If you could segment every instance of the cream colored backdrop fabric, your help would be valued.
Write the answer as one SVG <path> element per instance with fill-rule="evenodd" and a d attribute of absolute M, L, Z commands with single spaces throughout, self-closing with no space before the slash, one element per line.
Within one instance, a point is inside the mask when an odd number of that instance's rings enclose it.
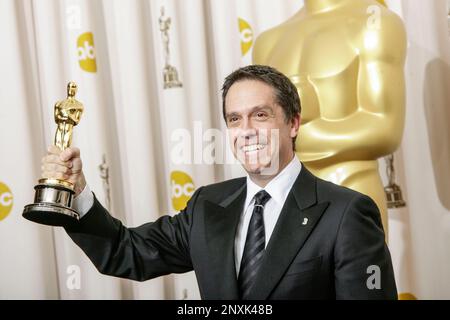
<path fill-rule="evenodd" d="M 403 141 L 400 149 L 396 154 L 397 183 L 401 185 L 407 204 L 406 208 L 390 210 L 390 246 L 394 264 L 398 289 L 404 298 L 433 299 L 450 299 L 450 252 L 447 247 L 450 242 L 450 130 L 448 124 L 450 120 L 450 44 L 447 20 L 448 8 L 446 0 L 423 1 L 419 0 L 407 0 L 399 1 L 391 0 L 386 3 L 403 18 L 408 35 L 408 54 L 405 73 L 407 93 L 406 123 Z"/>

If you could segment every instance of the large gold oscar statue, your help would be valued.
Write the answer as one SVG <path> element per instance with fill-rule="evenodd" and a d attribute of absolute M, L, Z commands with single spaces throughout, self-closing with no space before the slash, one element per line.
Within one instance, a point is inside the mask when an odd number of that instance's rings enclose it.
<path fill-rule="evenodd" d="M 289 20 L 259 36 L 255 44 L 253 55 L 254 63 L 271 65 L 287 75 L 297 86 L 302 102 L 302 123 L 296 146 L 299 157 L 308 169 L 322 178 L 353 189 L 370 196 L 377 204 L 381 212 L 384 228 L 388 233 L 386 198 L 378 169 L 377 159 L 393 152 L 400 144 L 404 127 L 405 101 L 404 67 L 406 51 L 406 33 L 401 19 L 377 1 L 367 0 L 305 0 L 305 6 Z"/>

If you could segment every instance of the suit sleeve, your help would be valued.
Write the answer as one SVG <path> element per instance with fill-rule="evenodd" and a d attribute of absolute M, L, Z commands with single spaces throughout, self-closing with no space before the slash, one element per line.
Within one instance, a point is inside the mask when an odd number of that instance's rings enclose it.
<path fill-rule="evenodd" d="M 385 241 L 385 234 L 383 230 L 380 213 L 372 199 L 359 193 L 349 203 L 342 218 L 337 236 L 334 252 L 335 268 L 335 287 L 337 299 L 397 299 L 397 292 L 390 253 Z"/>
<path fill-rule="evenodd" d="M 145 224 L 135 228 L 127 228 L 119 220 L 112 217 L 95 197 L 93 206 L 85 216 L 74 226 L 66 227 L 66 231 L 72 239 L 85 253 L 101 273 L 113 276 L 142 281 L 171 273 L 181 273 L 193 270 L 189 247 L 189 239 L 195 203 L 201 191 L 201 187 L 194 194 L 185 209 L 173 217 L 168 215 L 164 216 L 153 222 Z"/>

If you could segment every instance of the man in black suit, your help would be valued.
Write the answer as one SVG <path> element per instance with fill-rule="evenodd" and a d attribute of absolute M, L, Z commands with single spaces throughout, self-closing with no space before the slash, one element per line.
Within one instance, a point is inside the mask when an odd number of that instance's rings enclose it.
<path fill-rule="evenodd" d="M 142 281 L 171 273 L 181 273 L 195 270 L 202 298 L 207 299 L 396 299 L 397 295 L 390 254 L 386 244 L 379 212 L 374 202 L 367 196 L 343 187 L 321 180 L 310 173 L 295 156 L 294 145 L 300 123 L 300 101 L 296 88 L 287 77 L 271 67 L 254 65 L 238 69 L 226 78 L 223 88 L 223 113 L 229 131 L 232 150 L 247 172 L 248 176 L 198 188 L 188 203 L 187 207 L 175 216 L 164 216 L 153 222 L 134 228 L 127 228 L 104 209 L 89 189 L 84 178 L 79 150 L 73 147 L 62 152 L 52 147 L 43 161 L 43 178 L 65 178 L 75 184 L 77 196 L 74 202 L 82 216 L 79 224 L 65 228 L 69 235 L 82 249 L 100 271 L 105 274 Z"/>

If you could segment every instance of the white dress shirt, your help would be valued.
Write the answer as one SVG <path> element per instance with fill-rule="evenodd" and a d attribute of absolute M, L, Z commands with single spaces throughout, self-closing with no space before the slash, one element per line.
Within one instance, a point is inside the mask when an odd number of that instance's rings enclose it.
<path fill-rule="evenodd" d="M 94 197 L 88 185 L 86 183 L 86 185 L 82 192 L 77 196 L 73 199 L 73 209 L 79 213 L 81 219 L 90 209 L 91 209 L 94 203 Z"/>
<path fill-rule="evenodd" d="M 295 155 L 290 163 L 275 177 L 263 188 L 254 183 L 248 175 L 247 178 L 247 193 L 243 211 L 237 230 L 235 240 L 235 261 L 236 273 L 238 276 L 244 248 L 249 224 L 252 214 L 254 206 L 254 199 L 255 194 L 264 189 L 271 197 L 264 207 L 264 220 L 266 248 L 287 197 L 295 181 L 301 170 L 301 163 Z"/>
<path fill-rule="evenodd" d="M 263 189 L 254 183 L 248 175 L 247 178 L 247 191 L 246 200 L 244 206 L 244 210 L 241 215 L 235 238 L 235 260 L 236 274 L 238 275 L 246 239 L 249 224 L 254 206 L 254 197 L 256 193 L 264 189 L 271 197 L 264 207 L 264 219 L 266 246 L 269 241 L 286 199 L 295 181 L 301 170 L 301 163 L 295 155 L 290 163 L 275 177 Z M 87 184 L 83 191 L 74 199 L 73 208 L 79 213 L 81 218 L 88 212 L 93 205 L 94 201 L 93 194 Z"/>

